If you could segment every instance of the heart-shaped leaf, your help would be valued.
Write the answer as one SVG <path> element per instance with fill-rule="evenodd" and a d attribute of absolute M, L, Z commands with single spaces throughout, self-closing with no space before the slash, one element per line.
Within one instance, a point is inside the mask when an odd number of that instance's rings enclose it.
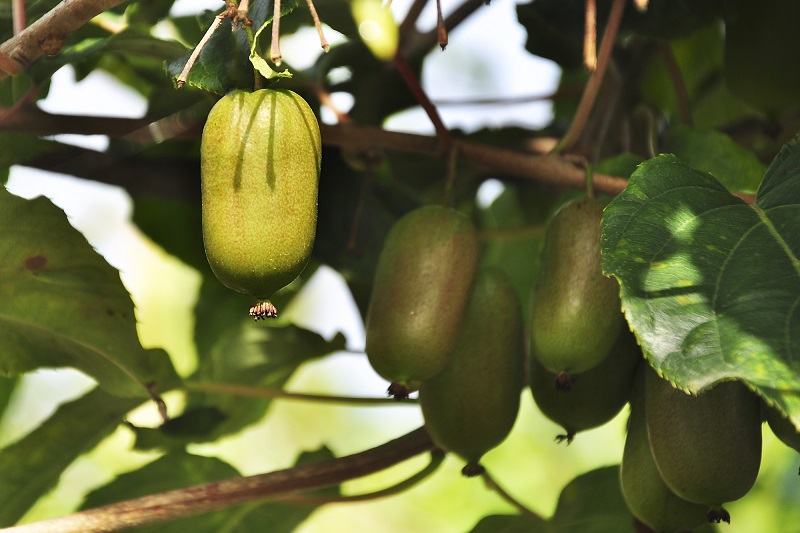
<path fill-rule="evenodd" d="M 164 350 L 144 350 L 137 335 L 133 304 L 116 270 L 97 253 L 80 233 L 70 225 L 64 213 L 43 196 L 28 200 L 13 195 L 0 186 L 0 374 L 13 375 L 45 367 L 74 367 L 94 378 L 104 390 L 119 396 L 148 397 L 155 386 L 161 392 L 177 379 Z"/>
<path fill-rule="evenodd" d="M 604 212 L 602 246 L 604 272 L 620 281 L 623 310 L 651 365 L 679 387 L 694 393 L 721 380 L 740 379 L 791 417 L 800 428 L 800 311 L 800 155 L 800 143 L 789 143 L 774 160 L 762 182 L 753 206 L 732 195 L 711 175 L 692 169 L 672 155 L 663 155 L 642 164 L 632 176 L 624 192 L 609 205 Z"/>

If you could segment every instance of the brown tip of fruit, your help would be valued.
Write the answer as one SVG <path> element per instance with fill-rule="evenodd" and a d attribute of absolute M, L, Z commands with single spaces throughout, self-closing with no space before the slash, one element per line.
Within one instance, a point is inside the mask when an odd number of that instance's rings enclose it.
<path fill-rule="evenodd" d="M 277 309 L 271 302 L 267 300 L 268 301 L 261 301 L 257 303 L 251 307 L 249 313 L 254 319 L 256 321 L 268 318 L 277 318 Z"/>
<path fill-rule="evenodd" d="M 466 477 L 476 477 L 481 475 L 485 473 L 485 468 L 477 462 L 473 462 L 465 465 L 462 469 L 462 474 Z"/>
<path fill-rule="evenodd" d="M 560 372 L 554 377 L 554 382 L 555 388 L 557 392 L 569 392 L 572 388 L 573 383 L 573 379 L 571 375 L 567 372 Z"/>
<path fill-rule="evenodd" d="M 410 393 L 410 389 L 407 385 L 400 383 L 393 382 L 389 386 L 387 390 L 387 394 L 392 397 L 396 400 L 403 400 L 408 398 Z"/>
<path fill-rule="evenodd" d="M 575 437 L 575 433 L 573 432 L 569 432 L 569 431 L 565 434 L 556 435 L 555 440 L 559 444 L 566 441 L 567 445 L 571 444 Z"/>
<path fill-rule="evenodd" d="M 725 522 L 730 525 L 730 513 L 721 506 L 716 506 L 710 508 L 707 512 L 708 523 L 714 522 L 716 523 Z"/>

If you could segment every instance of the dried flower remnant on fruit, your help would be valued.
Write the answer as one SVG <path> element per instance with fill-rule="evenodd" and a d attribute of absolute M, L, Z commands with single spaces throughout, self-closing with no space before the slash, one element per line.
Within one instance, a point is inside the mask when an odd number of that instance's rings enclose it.
<path fill-rule="evenodd" d="M 258 302 L 258 303 L 251 307 L 249 313 L 254 319 L 256 321 L 268 318 L 277 318 L 277 309 L 271 302 L 267 301 Z"/>
<path fill-rule="evenodd" d="M 475 477 L 480 476 L 484 474 L 486 470 L 481 464 L 473 462 L 465 465 L 462 469 L 461 473 L 466 477 Z"/>
<path fill-rule="evenodd" d="M 392 382 L 387 389 L 387 395 L 397 400 L 403 400 L 409 398 L 410 390 L 408 386 L 404 384 L 400 383 Z"/>

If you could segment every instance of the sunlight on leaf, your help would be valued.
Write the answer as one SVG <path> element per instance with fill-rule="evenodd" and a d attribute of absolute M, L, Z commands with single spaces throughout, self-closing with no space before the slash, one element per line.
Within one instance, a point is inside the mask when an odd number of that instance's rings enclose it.
<path fill-rule="evenodd" d="M 795 423 L 800 427 L 800 404 L 795 393 L 800 390 L 800 262 L 800 150 L 795 142 L 783 148 L 764 178 L 754 206 L 750 206 L 728 192 L 713 176 L 693 169 L 674 156 L 663 155 L 642 164 L 632 177 L 627 187 L 606 209 L 603 222 L 603 271 L 620 281 L 623 310 L 651 365 L 680 388 L 695 392 L 725 379 L 742 379 L 766 400 L 792 416 Z"/>

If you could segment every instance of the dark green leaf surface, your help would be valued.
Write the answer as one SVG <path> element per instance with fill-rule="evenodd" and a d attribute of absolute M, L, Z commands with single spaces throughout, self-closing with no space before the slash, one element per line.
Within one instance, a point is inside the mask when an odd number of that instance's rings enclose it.
<path fill-rule="evenodd" d="M 35 502 L 55 485 L 62 473 L 78 456 L 91 450 L 104 438 L 115 430 L 122 421 L 125 414 L 141 403 L 141 399 L 115 397 L 99 389 L 95 389 L 82 397 L 61 405 L 52 416 L 25 437 L 9 445 L 0 451 L 0 471 L 2 475 L 0 486 L 0 526 L 10 526 L 21 518 Z"/>
<path fill-rule="evenodd" d="M 726 134 L 713 130 L 703 130 L 679 125 L 669 131 L 663 152 L 673 153 L 692 168 L 709 172 L 729 190 L 750 193 L 755 193 L 765 173 L 766 169 L 753 152 L 734 143 Z"/>
<path fill-rule="evenodd" d="M 692 169 L 673 156 L 660 156 L 641 165 L 625 190 L 606 209 L 603 222 L 603 264 L 605 273 L 620 280 L 623 309 L 651 364 L 679 387 L 695 392 L 721 380 L 742 379 L 770 403 L 776 403 L 800 425 L 800 351 L 800 201 L 800 145 L 793 143 L 783 149 L 771 166 L 759 190 L 756 205 L 750 206 L 731 194 L 712 176 Z"/>
<path fill-rule="evenodd" d="M 0 372 L 11 375 L 46 367 L 74 367 L 96 379 L 102 388 L 116 395 L 147 397 L 149 384 L 155 383 L 160 374 L 169 375 L 169 362 L 164 352 L 148 352 L 142 348 L 137 335 L 133 304 L 115 269 L 109 265 L 69 223 L 64 213 L 43 196 L 28 200 L 17 197 L 0 187 Z M 161 383 L 159 387 L 162 391 L 169 384 Z"/>

